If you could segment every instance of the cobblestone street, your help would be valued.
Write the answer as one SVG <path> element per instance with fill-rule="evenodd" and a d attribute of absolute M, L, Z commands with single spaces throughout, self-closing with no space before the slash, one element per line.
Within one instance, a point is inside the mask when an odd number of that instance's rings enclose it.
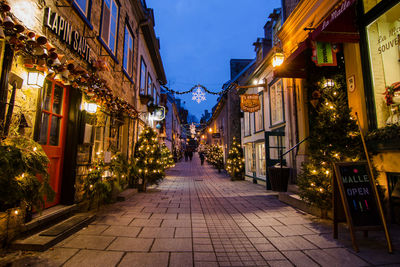
<path fill-rule="evenodd" d="M 361 233 L 357 233 L 361 253 L 353 253 L 348 231 L 341 228 L 339 241 L 332 239 L 332 224 L 320 222 L 314 217 L 310 216 L 280 202 L 275 193 L 268 193 L 262 186 L 246 181 L 233 182 L 208 165 L 201 166 L 196 153 L 193 162 L 179 162 L 176 167 L 168 172 L 166 179 L 156 188 L 146 193 L 140 193 L 125 201 L 108 206 L 99 213 L 96 221 L 44 253 L 38 253 L 32 263 L 42 266 L 158 266 L 324 266 L 364 266 L 389 264 L 393 266 L 400 264 L 398 251 L 391 255 L 386 252 L 386 245 L 383 232 L 371 233 L 369 238 L 363 238 Z M 394 247 L 398 246 L 398 237 L 392 232 Z"/>

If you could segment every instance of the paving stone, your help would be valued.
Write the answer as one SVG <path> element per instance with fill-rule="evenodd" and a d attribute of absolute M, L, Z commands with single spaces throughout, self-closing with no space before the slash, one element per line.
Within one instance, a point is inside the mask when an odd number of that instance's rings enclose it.
<path fill-rule="evenodd" d="M 276 237 L 268 238 L 269 240 L 277 249 L 282 250 L 299 250 L 310 249 L 314 249 L 317 247 L 311 243 L 303 238 L 299 236 L 294 236 L 292 237 Z"/>
<path fill-rule="evenodd" d="M 195 262 L 195 265 L 193 266 L 198 267 L 217 267 L 219 266 L 217 262 Z"/>
<path fill-rule="evenodd" d="M 261 233 L 263 236 L 268 237 L 277 237 L 282 236 L 275 230 L 276 229 L 270 226 L 265 226 L 263 227 L 257 227 L 257 228 Z M 279 227 L 283 227 L 281 226 L 276 226 Z"/>
<path fill-rule="evenodd" d="M 150 251 L 150 248 L 153 242 L 153 239 L 134 238 L 124 237 L 119 237 L 106 249 L 109 250 L 126 251 L 145 252 Z"/>
<path fill-rule="evenodd" d="M 139 235 L 139 238 L 174 238 L 175 228 L 159 227 L 158 227 L 143 227 L 143 228 Z"/>
<path fill-rule="evenodd" d="M 214 251 L 214 249 L 212 245 L 204 245 L 194 244 L 193 247 L 194 251 L 197 252 L 195 251 L 202 252 L 210 252 Z M 226 252 L 226 249 L 225 250 Z"/>
<path fill-rule="evenodd" d="M 124 256 L 122 260 L 118 266 L 121 267 L 134 267 L 151 266 L 155 266 L 159 267 L 168 266 L 168 260 L 169 256 L 168 253 L 135 253 L 129 252 Z"/>
<path fill-rule="evenodd" d="M 314 232 L 307 228 L 301 225 L 290 225 L 288 226 L 272 226 L 272 228 L 282 236 L 288 236 L 305 235 L 309 235 L 314 234 Z"/>
<path fill-rule="evenodd" d="M 116 266 L 122 257 L 124 252 L 105 251 L 99 250 L 81 250 L 62 266 L 69 267 L 83 266 L 92 267 L 103 267 Z"/>
<path fill-rule="evenodd" d="M 175 238 L 191 238 L 192 236 L 192 232 L 191 228 L 176 228 L 175 234 Z"/>
<path fill-rule="evenodd" d="M 77 232 L 77 234 L 82 235 L 98 235 L 100 234 L 108 228 L 111 227 L 107 225 L 103 225 L 91 224 L 86 227 L 82 228 L 81 230 Z"/>
<path fill-rule="evenodd" d="M 123 237 L 121 236 L 130 237 L 136 237 L 142 228 L 140 227 L 122 226 L 110 226 L 108 229 L 101 233 L 102 235 L 109 236 L 118 236 Z"/>
<path fill-rule="evenodd" d="M 48 250 L 42 254 L 42 258 L 45 258 L 49 260 L 51 266 L 60 266 L 64 263 L 79 251 L 79 249 L 67 248 L 56 248 Z"/>
<path fill-rule="evenodd" d="M 282 252 L 295 266 L 304 267 L 314 267 L 319 266 L 319 265 L 301 251 L 286 251 Z"/>
<path fill-rule="evenodd" d="M 74 235 L 73 238 L 69 239 L 69 241 L 64 244 L 63 243 L 63 247 L 75 248 L 86 249 L 96 249 L 101 250 L 106 248 L 115 238 L 115 237 L 102 236 L 80 235 Z"/>
<path fill-rule="evenodd" d="M 196 262 L 199 261 L 217 261 L 216 256 L 214 252 L 194 252 L 194 259 Z"/>
<path fill-rule="evenodd" d="M 287 260 L 275 260 L 273 261 L 268 261 L 268 265 L 272 267 L 282 267 L 295 266 Z"/>
<path fill-rule="evenodd" d="M 342 246 L 337 240 L 333 239 L 331 235 L 330 236 L 324 235 L 304 235 L 303 237 L 320 248 L 333 248 L 342 247 Z"/>
<path fill-rule="evenodd" d="M 118 216 L 120 217 L 114 216 L 100 216 L 102 217 L 98 217 L 92 224 L 97 224 L 116 225 L 129 225 L 129 224 L 132 220 L 132 219 L 128 217 L 124 217 Z"/>
<path fill-rule="evenodd" d="M 168 238 L 164 239 L 156 239 L 152 247 L 151 251 L 155 252 L 158 251 L 183 252 L 190 251 L 192 251 L 192 239 L 186 238 L 177 238 L 173 239 L 171 238 Z"/>
<path fill-rule="evenodd" d="M 161 226 L 164 227 L 191 227 L 191 221 L 189 220 L 171 220 L 167 219 L 163 221 Z"/>
<path fill-rule="evenodd" d="M 130 224 L 129 226 L 139 226 L 156 227 L 160 227 L 162 220 L 160 219 L 134 219 Z"/>
<path fill-rule="evenodd" d="M 193 257 L 191 252 L 187 252 L 179 253 L 172 252 L 170 258 L 170 263 L 169 267 L 185 267 L 192 266 L 193 264 Z"/>
<path fill-rule="evenodd" d="M 268 261 L 273 260 L 284 260 L 285 258 L 282 253 L 281 253 L 277 251 L 273 251 L 271 252 L 261 252 L 262 257 L 266 260 Z"/>
<path fill-rule="evenodd" d="M 336 259 L 340 259 L 340 260 L 344 265 L 351 264 L 353 265 L 351 266 L 365 266 L 369 265 L 363 260 L 356 255 L 352 253 L 348 250 L 344 248 L 330 248 L 326 249 L 322 249 L 324 251 L 330 255 L 335 257 Z M 400 257 L 399 260 L 400 262 Z"/>

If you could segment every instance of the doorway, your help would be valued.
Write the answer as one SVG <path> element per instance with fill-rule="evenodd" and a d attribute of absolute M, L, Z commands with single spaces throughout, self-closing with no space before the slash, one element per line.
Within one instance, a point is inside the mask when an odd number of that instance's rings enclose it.
<path fill-rule="evenodd" d="M 47 208 L 58 204 L 60 200 L 62 173 L 64 154 L 65 138 L 68 107 L 68 88 L 57 82 L 52 80 L 46 80 L 43 87 L 41 97 L 41 106 L 38 123 L 39 132 L 37 136 L 38 140 L 50 161 L 49 168 L 49 182 L 56 194 L 53 202 L 46 202 L 45 207 Z"/>

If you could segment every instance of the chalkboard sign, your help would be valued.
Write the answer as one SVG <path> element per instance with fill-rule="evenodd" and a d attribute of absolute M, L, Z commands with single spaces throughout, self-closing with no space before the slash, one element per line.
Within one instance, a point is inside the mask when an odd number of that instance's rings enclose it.
<path fill-rule="evenodd" d="M 337 180 L 339 185 L 339 190 L 342 189 L 342 200 L 347 203 L 347 207 L 351 218 L 351 222 L 354 227 L 375 226 L 381 226 L 381 221 L 374 190 L 375 190 L 367 164 L 362 162 L 356 162 L 354 163 L 335 164 Z"/>
<path fill-rule="evenodd" d="M 366 161 L 354 162 L 334 163 L 335 176 L 333 180 L 333 235 L 336 240 L 338 237 L 338 223 L 344 220 L 342 215 L 345 214 L 346 219 L 355 251 L 359 252 L 354 231 L 360 230 L 364 231 L 364 235 L 368 236 L 368 230 L 379 229 L 383 227 L 388 245 L 388 252 L 392 253 L 391 243 L 385 219 L 375 184 L 375 180 L 371 175 L 371 169 Z"/>

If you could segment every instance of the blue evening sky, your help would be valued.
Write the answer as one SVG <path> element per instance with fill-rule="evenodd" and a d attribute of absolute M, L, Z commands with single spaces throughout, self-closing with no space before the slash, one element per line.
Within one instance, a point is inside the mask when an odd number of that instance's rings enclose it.
<path fill-rule="evenodd" d="M 281 0 L 146 0 L 147 6 L 154 9 L 156 35 L 160 38 L 161 48 L 161 54 L 168 83 L 168 87 L 177 91 L 185 91 L 200 83 L 211 91 L 220 91 L 223 84 L 230 79 L 230 68 L 229 63 L 230 59 L 251 59 L 255 57 L 253 43 L 259 37 L 263 37 L 263 27 L 268 19 L 268 15 L 276 8 L 280 7 Z M 192 93 L 178 96 L 185 102 L 185 107 L 199 120 L 205 109 L 211 110 L 216 103 L 217 96 L 206 94 L 206 101 L 199 104 L 192 100 Z"/>

